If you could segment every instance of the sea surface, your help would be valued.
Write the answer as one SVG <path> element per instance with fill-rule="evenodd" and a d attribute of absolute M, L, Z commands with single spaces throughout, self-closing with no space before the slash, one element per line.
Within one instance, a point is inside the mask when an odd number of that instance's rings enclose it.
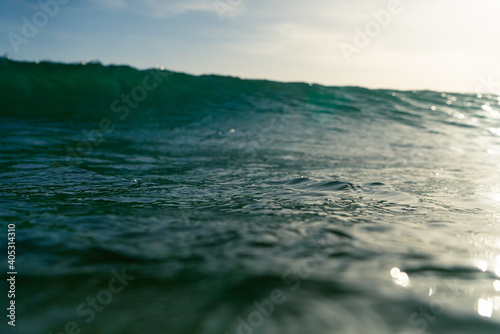
<path fill-rule="evenodd" d="M 0 223 L 2 311 L 0 333 L 212 334 L 397 333 L 500 333 L 500 100 L 499 96 L 426 91 L 373 90 L 356 87 L 329 87 L 308 83 L 284 83 L 209 75 L 193 76 L 161 69 L 139 70 L 125 66 L 104 66 L 98 63 L 71 64 L 18 62 L 0 58 Z M 16 224 L 16 328 L 7 325 L 7 231 L 9 224 Z"/>

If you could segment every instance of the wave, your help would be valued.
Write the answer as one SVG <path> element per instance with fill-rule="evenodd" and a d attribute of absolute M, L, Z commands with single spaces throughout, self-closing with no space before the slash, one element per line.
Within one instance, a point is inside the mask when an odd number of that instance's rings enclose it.
<path fill-rule="evenodd" d="M 275 82 L 266 80 L 251 80 L 213 75 L 196 76 L 159 69 L 140 70 L 127 66 L 110 65 L 105 66 L 97 62 L 90 63 L 66 64 L 47 62 L 22 62 L 0 57 L 0 92 L 0 114 L 11 116 L 48 117 L 52 118 L 65 117 L 84 119 L 102 118 L 103 113 L 114 114 L 121 119 L 133 120 L 139 117 L 196 115 L 201 112 L 209 113 L 266 112 L 281 112 L 285 109 L 294 112 L 337 114 L 355 118 L 383 117 L 414 126 L 425 126 L 425 120 L 445 122 L 454 125 L 468 125 L 456 115 L 478 112 L 483 104 L 497 101 L 495 96 L 486 96 L 480 101 L 472 94 L 452 94 L 428 91 L 416 91 L 374 90 L 358 87 L 328 87 L 316 84 Z"/>

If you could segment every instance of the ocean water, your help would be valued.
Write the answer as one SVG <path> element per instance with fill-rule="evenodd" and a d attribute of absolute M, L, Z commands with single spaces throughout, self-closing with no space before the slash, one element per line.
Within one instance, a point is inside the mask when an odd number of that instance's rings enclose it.
<path fill-rule="evenodd" d="M 500 150 L 500 100 L 498 96 L 425 91 L 372 90 L 356 87 L 329 87 L 305 83 L 283 83 L 214 76 L 194 76 L 157 69 L 142 71 L 124 66 L 17 62 L 2 58 L 0 64 L 0 193 L 1 249 L 7 249 L 7 225 L 16 224 L 16 328 L 7 325 L 6 311 L 0 324 L 1 333 L 202 333 L 206 334 L 317 333 L 500 333 L 500 179 L 498 173 Z M 7 251 L 2 262 L 2 307 L 6 307 Z"/>

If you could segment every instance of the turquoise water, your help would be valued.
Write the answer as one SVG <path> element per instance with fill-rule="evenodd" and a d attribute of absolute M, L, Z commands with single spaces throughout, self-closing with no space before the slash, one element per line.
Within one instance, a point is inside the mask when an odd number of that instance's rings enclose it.
<path fill-rule="evenodd" d="M 500 186 L 498 171 L 500 148 L 500 109 L 498 97 L 425 91 L 372 90 L 355 87 L 330 87 L 301 83 L 282 83 L 213 76 L 193 76 L 156 69 L 143 72 L 129 67 L 92 64 L 23 63 L 0 59 L 0 213 L 2 228 L 2 249 L 6 249 L 7 224 L 16 224 L 17 259 L 16 329 L 0 322 L 1 333 L 164 333 L 494 333 L 500 332 Z M 4 283 L 8 266 L 4 260 L 1 275 Z"/>

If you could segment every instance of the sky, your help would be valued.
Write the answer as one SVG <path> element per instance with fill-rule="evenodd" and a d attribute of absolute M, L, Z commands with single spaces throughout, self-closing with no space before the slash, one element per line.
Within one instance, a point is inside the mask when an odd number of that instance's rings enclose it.
<path fill-rule="evenodd" d="M 498 42 L 500 2 L 496 0 L 275 0 L 86 0 L 8 0 L 0 2 L 0 55 L 7 55 L 14 60 L 48 60 L 60 62 L 100 61 L 104 64 L 127 64 L 141 69 L 162 66 L 170 70 L 196 74 L 215 74 L 236 76 L 244 78 L 309 82 L 337 86 L 355 85 L 371 88 L 386 88 L 406 90 L 421 89 L 454 92 L 475 92 L 500 93 L 500 46 Z"/>

